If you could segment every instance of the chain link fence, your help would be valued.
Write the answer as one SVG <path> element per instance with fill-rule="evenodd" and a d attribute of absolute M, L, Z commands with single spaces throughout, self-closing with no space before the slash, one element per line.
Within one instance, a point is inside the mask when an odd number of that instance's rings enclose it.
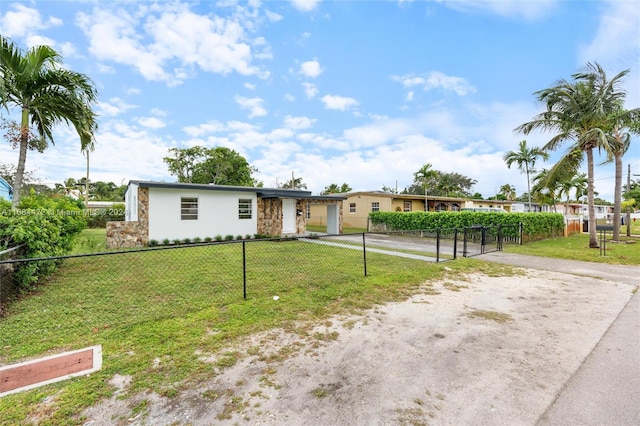
<path fill-rule="evenodd" d="M 125 326 L 141 322 L 184 315 L 212 307 L 220 307 L 243 299 L 280 297 L 289 292 L 310 291 L 339 283 L 349 283 L 375 272 L 376 265 L 400 263 L 404 259 L 437 262 L 455 259 L 459 255 L 474 255 L 472 234 L 454 229 L 369 233 L 270 239 L 259 239 L 165 246 L 141 249 L 35 259 L 19 259 L 19 249 L 0 253 L 0 313 L 0 317 L 4 315 L 8 304 L 25 294 L 46 312 L 46 304 L 65 305 L 68 314 L 91 327 L 99 327 L 103 324 Z M 42 289 L 56 286 L 55 300 L 49 299 L 38 302 L 38 298 L 47 298 Z M 49 274 L 32 283 L 28 282 L 29 271 L 40 271 Z"/>

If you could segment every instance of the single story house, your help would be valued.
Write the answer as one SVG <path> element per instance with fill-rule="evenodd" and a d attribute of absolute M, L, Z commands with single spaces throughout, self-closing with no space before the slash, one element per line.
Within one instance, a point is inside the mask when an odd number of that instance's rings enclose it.
<path fill-rule="evenodd" d="M 444 211 L 458 211 L 463 208 L 500 208 L 508 212 L 511 211 L 511 201 L 491 200 L 478 200 L 450 197 L 408 194 L 399 194 L 380 191 L 364 191 L 329 195 L 326 197 L 340 197 L 344 199 L 343 204 L 344 217 L 343 222 L 345 227 L 368 229 L 368 223 L 369 213 L 377 211 L 398 212 L 426 211 L 425 204 L 429 211 L 435 212 Z M 307 212 L 307 223 L 313 225 L 325 225 L 327 220 L 323 211 L 312 204 Z"/>
<path fill-rule="evenodd" d="M 0 199 L 6 199 L 4 200 L 12 201 L 13 197 L 13 189 L 11 185 L 4 179 L 0 176 Z"/>
<path fill-rule="evenodd" d="M 122 248 L 148 245 L 149 241 L 178 240 L 233 235 L 252 236 L 256 234 L 273 236 L 294 235 L 304 234 L 306 227 L 306 213 L 307 205 L 321 206 L 327 218 L 327 233 L 341 234 L 343 225 L 342 204 L 343 198 L 332 196 L 313 196 L 310 191 L 201 184 L 142 181 L 130 181 L 125 194 L 125 221 L 107 223 L 107 248 Z"/>

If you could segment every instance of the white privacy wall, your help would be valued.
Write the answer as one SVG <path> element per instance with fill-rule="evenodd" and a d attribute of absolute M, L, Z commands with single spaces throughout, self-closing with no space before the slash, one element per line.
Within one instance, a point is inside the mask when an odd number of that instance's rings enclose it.
<path fill-rule="evenodd" d="M 138 185 L 130 183 L 125 194 L 125 221 L 138 221 L 138 207 L 137 203 L 138 199 Z"/>
<path fill-rule="evenodd" d="M 231 235 L 254 235 L 257 231 L 257 197 L 255 193 L 205 190 L 189 190 L 165 188 L 149 188 L 149 239 L 158 241 L 200 237 L 201 238 Z M 181 197 L 198 197 L 198 220 L 181 220 Z M 252 199 L 252 219 L 238 219 L 238 203 L 240 199 Z"/>

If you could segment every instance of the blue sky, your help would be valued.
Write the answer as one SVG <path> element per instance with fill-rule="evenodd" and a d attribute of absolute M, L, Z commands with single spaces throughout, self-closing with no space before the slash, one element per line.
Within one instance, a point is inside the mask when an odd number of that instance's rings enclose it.
<path fill-rule="evenodd" d="M 549 135 L 515 135 L 512 130 L 542 110 L 532 94 L 583 69 L 587 62 L 598 61 L 611 76 L 624 69 L 632 69 L 625 81 L 628 108 L 640 107 L 640 2 L 632 0 L 592 1 L 495 1 L 487 0 L 417 1 L 147 1 L 0 1 L 0 33 L 24 48 L 47 43 L 63 55 L 66 66 L 90 76 L 99 90 L 99 124 L 95 152 L 91 154 L 91 179 L 125 183 L 132 179 L 174 181 L 162 160 L 170 147 L 223 146 L 235 149 L 260 171 L 257 176 L 269 188 L 290 178 L 293 171 L 315 194 L 331 183 L 347 183 L 355 190 L 379 190 L 382 186 L 406 188 L 421 165 L 431 163 L 436 170 L 461 173 L 478 181 L 473 190 L 490 197 L 505 182 L 515 186 L 519 195 L 526 190 L 526 178 L 515 168 L 508 170 L 502 158 L 524 138 L 533 146 L 542 146 Z M 86 160 L 80 152 L 77 135 L 62 125 L 55 132 L 56 145 L 43 154 L 29 152 L 26 167 L 47 183 L 84 176 Z M 596 169 L 596 189 L 603 198 L 613 199 L 614 167 L 607 164 Z M 632 165 L 632 173 L 640 174 L 640 139 L 636 138 L 623 163 Z M 0 146 L 0 162 L 17 162 L 17 153 L 5 144 Z M 16 110 L 2 116 L 18 119 Z"/>

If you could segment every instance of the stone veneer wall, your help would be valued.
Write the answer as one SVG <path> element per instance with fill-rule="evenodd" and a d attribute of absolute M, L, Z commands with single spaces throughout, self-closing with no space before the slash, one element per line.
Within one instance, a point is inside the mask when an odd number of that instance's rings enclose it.
<path fill-rule="evenodd" d="M 106 241 L 107 248 L 122 248 L 139 247 L 148 245 L 149 239 L 149 188 L 145 187 L 138 187 L 138 221 L 117 221 L 107 222 L 106 226 L 107 242 Z"/>
<path fill-rule="evenodd" d="M 275 236 L 280 236 L 282 233 L 282 199 L 266 199 L 258 198 L 257 203 L 257 233 L 262 235 Z"/>

